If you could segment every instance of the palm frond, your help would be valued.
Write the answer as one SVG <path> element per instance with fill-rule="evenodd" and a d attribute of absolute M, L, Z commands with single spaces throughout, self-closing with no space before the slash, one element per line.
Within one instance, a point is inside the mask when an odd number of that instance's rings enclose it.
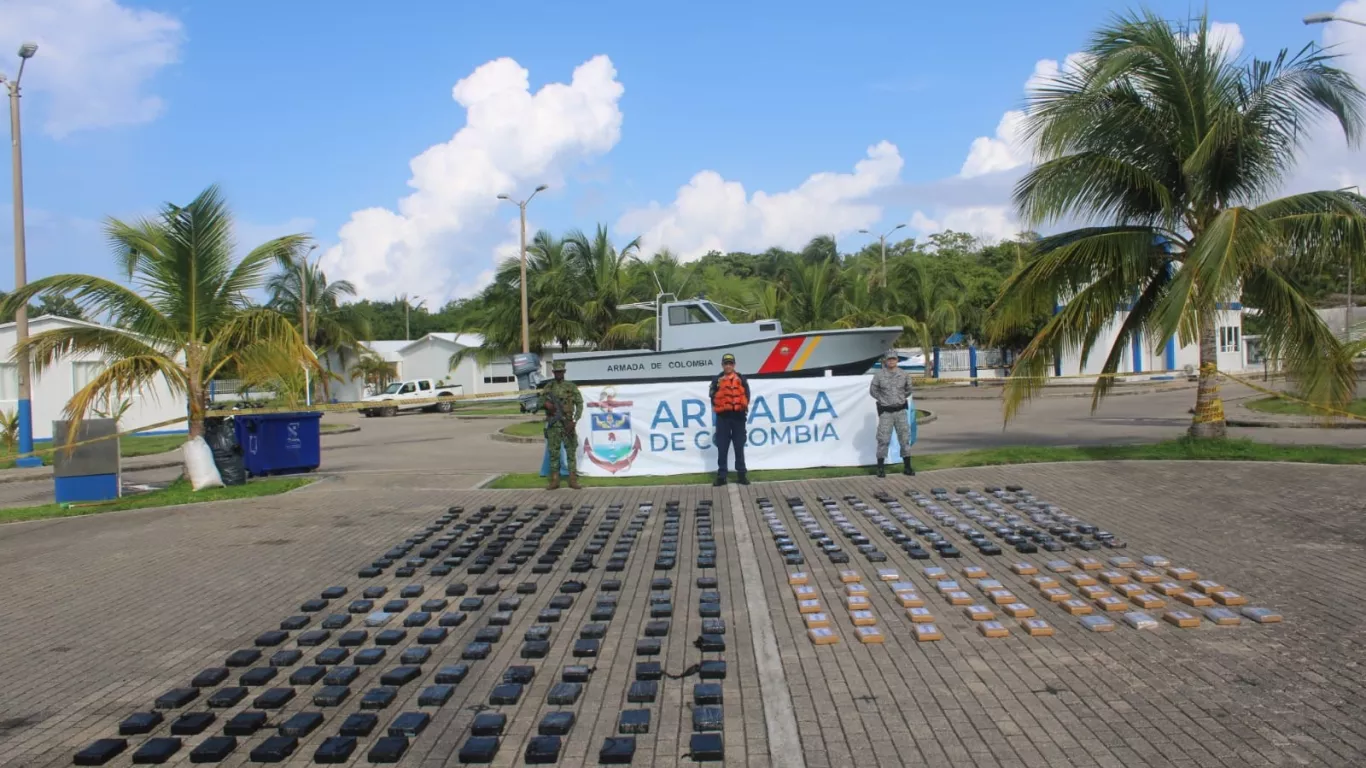
<path fill-rule="evenodd" d="M 1279 360 L 1297 381 L 1303 396 L 1311 402 L 1344 409 L 1354 396 L 1357 376 L 1352 361 L 1353 351 L 1342 344 L 1304 296 L 1274 267 L 1256 267 L 1248 271 L 1243 282 L 1244 300 L 1255 305 L 1268 317 L 1277 321 L 1268 323 L 1262 337 L 1263 348 L 1269 358 Z"/>
<path fill-rule="evenodd" d="M 74 441 L 81 423 L 93 407 L 103 400 L 121 399 L 138 392 L 152 398 L 157 397 L 154 385 L 158 379 L 164 380 L 173 396 L 184 396 L 186 385 L 183 369 L 174 361 L 160 354 L 130 355 L 113 360 L 69 400 L 64 409 L 64 413 L 71 422 L 68 441 Z"/>
<path fill-rule="evenodd" d="M 26 343 L 15 347 L 14 359 L 27 352 L 36 373 L 41 373 L 63 359 L 76 356 L 98 355 L 102 360 L 114 360 L 125 357 L 161 357 L 171 360 L 173 354 L 167 349 L 159 349 L 155 344 L 120 329 L 81 325 L 44 331 L 29 337 Z"/>

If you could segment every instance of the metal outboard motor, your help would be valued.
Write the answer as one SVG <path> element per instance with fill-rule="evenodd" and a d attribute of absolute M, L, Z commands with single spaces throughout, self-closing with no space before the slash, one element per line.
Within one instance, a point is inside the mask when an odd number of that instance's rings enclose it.
<path fill-rule="evenodd" d="M 539 388 L 541 384 L 545 380 L 540 371 L 540 357 L 534 353 L 519 353 L 512 356 L 513 372 L 516 378 L 520 394 L 519 399 L 522 411 L 528 413 L 533 413 L 539 410 L 540 395 Z"/>

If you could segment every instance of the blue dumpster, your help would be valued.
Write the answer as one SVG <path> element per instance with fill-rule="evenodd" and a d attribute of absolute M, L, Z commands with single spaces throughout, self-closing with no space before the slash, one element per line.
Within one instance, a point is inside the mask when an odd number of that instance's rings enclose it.
<path fill-rule="evenodd" d="M 318 412 L 295 412 L 277 414 L 241 415 L 234 417 L 236 437 L 243 453 L 245 468 L 250 476 L 261 476 L 312 471 L 320 465 L 320 419 L 322 414 Z"/>

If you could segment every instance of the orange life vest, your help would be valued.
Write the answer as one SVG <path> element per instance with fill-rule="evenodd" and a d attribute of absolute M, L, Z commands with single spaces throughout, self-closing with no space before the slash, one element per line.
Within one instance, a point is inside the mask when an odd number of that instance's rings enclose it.
<path fill-rule="evenodd" d="M 742 380 L 738 374 L 733 373 L 729 375 L 723 375 L 718 381 L 716 391 L 713 400 L 714 409 L 717 413 L 740 412 L 746 411 L 749 403 Z"/>

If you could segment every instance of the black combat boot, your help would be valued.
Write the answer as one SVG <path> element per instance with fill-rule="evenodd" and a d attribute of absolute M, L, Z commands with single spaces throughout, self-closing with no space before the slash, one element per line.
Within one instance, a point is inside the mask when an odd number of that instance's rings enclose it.
<path fill-rule="evenodd" d="M 738 484 L 743 485 L 749 485 L 750 483 L 747 477 L 747 472 L 739 472 L 737 479 Z"/>
<path fill-rule="evenodd" d="M 715 479 L 713 483 L 713 487 L 718 487 L 725 486 L 727 482 L 726 475 L 724 474 L 718 474 Z"/>
<path fill-rule="evenodd" d="M 912 466 L 911 459 L 908 457 L 903 457 L 903 475 L 914 476 L 915 472 Z"/>
<path fill-rule="evenodd" d="M 879 478 L 885 478 L 885 460 L 880 459 L 877 461 L 877 465 L 876 476 Z"/>

